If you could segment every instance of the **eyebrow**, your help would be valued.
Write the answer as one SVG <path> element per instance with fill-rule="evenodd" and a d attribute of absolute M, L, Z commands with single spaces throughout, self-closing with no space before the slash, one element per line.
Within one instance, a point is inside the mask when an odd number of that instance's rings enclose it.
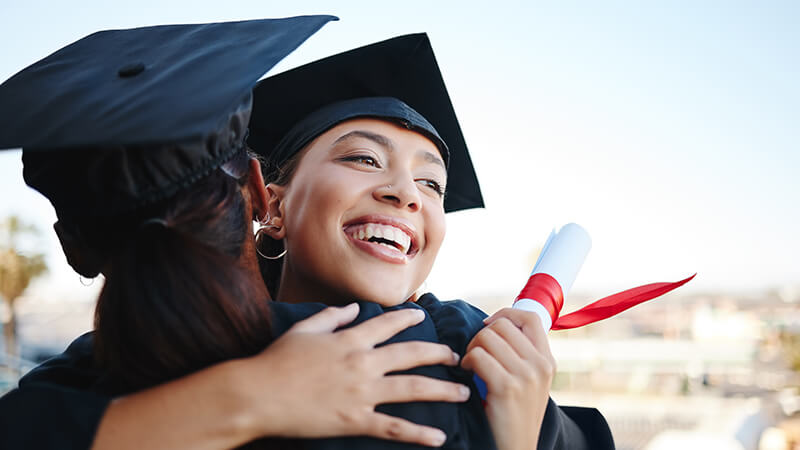
<path fill-rule="evenodd" d="M 441 158 L 430 152 L 424 150 L 420 150 L 417 154 L 423 158 L 427 162 L 433 163 L 438 165 L 447 172 L 447 168 Z"/>
<path fill-rule="evenodd" d="M 390 151 L 393 151 L 395 148 L 393 142 L 385 136 L 367 131 L 361 130 L 354 130 L 338 138 L 334 143 L 334 146 L 344 141 L 359 137 L 367 139 L 372 141 L 386 148 Z"/>
<path fill-rule="evenodd" d="M 363 130 L 355 130 L 345 134 L 334 141 L 333 145 L 355 138 L 364 138 L 372 141 L 382 146 L 391 152 L 395 150 L 394 143 L 390 139 L 383 135 Z M 442 167 L 445 171 L 447 170 L 445 165 L 441 158 L 432 153 L 425 150 L 419 150 L 416 156 L 420 156 L 427 162 L 436 164 Z"/>

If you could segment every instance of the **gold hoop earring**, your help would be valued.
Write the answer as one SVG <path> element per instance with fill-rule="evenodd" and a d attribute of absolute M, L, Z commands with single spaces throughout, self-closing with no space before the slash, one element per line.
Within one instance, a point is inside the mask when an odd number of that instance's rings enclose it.
<path fill-rule="evenodd" d="M 260 247 L 260 242 L 262 241 L 263 237 L 268 229 L 280 229 L 280 227 L 269 223 L 272 221 L 268 213 L 264 219 L 258 221 L 260 228 L 256 231 L 255 236 L 255 249 L 258 254 L 262 257 L 269 260 L 277 260 L 281 258 L 289 251 L 285 248 L 282 252 L 275 256 L 268 256 L 261 252 Z"/>

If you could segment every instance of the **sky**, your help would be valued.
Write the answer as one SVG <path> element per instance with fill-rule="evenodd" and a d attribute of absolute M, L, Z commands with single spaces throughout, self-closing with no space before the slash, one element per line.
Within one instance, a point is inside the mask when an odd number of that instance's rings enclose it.
<path fill-rule="evenodd" d="M 791 1 L 551 2 L 523 1 L 464 2 L 409 1 L 387 4 L 383 2 L 163 1 L 114 2 L 86 1 L 54 2 L 32 0 L 0 5 L 0 78 L 4 79 L 59 48 L 96 30 L 173 23 L 192 23 L 325 13 L 337 15 L 342 20 L 329 24 L 269 73 L 273 74 L 348 49 L 405 33 L 428 32 L 481 182 L 487 208 L 449 214 L 447 238 L 426 288 L 445 298 L 503 294 L 512 298 L 524 284 L 535 256 L 552 229 L 573 221 L 588 229 L 594 245 L 573 287 L 573 294 L 605 295 L 643 283 L 677 280 L 698 273 L 682 292 L 746 292 L 800 285 L 800 207 L 800 57 L 800 3 Z M 23 184 L 18 150 L 0 153 L 0 216 L 16 214 L 46 231 L 38 244 L 47 251 L 52 273 L 33 288 L 54 297 L 83 298 L 92 296 L 66 264 L 50 227 L 56 218 L 46 200 Z"/>

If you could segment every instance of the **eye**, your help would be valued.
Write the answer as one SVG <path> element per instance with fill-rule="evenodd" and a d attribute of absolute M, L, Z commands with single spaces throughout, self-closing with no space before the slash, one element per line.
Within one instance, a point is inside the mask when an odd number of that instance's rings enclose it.
<path fill-rule="evenodd" d="M 443 196 L 445 191 L 441 184 L 435 180 L 429 179 L 418 179 L 417 182 L 431 189 L 435 192 L 441 197 Z"/>
<path fill-rule="evenodd" d="M 380 168 L 380 164 L 377 159 L 371 156 L 367 155 L 349 155 L 339 159 L 342 161 L 349 162 L 353 162 L 358 164 L 362 164 L 370 166 L 377 168 Z"/>

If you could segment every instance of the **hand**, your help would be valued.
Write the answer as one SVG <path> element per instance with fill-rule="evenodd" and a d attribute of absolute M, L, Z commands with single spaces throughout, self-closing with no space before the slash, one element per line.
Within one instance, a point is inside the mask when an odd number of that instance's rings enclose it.
<path fill-rule="evenodd" d="M 546 334 L 537 315 L 530 312 L 506 308 L 485 319 L 487 326 L 478 333 L 469 344 L 461 365 L 466 369 L 474 371 L 487 384 L 486 412 L 499 450 L 535 449 L 538 443 L 539 433 L 548 401 L 550 385 L 556 370 L 556 364 L 549 347 Z"/>
<path fill-rule="evenodd" d="M 237 379 L 241 384 L 243 395 L 249 395 L 256 438 L 265 435 L 310 438 L 355 435 L 364 435 L 437 447 L 445 442 L 445 433 L 435 428 L 414 424 L 406 420 L 375 412 L 375 406 L 384 403 L 419 401 L 466 401 L 470 390 L 462 385 L 417 375 L 385 375 L 391 372 L 432 364 L 456 365 L 459 357 L 445 345 L 423 342 L 404 342 L 375 347 L 400 331 L 424 320 L 424 314 L 420 310 L 408 309 L 388 312 L 349 329 L 333 331 L 354 320 L 358 313 L 358 304 L 352 304 L 343 308 L 330 307 L 311 317 L 298 323 L 258 355 L 241 361 Z"/>

